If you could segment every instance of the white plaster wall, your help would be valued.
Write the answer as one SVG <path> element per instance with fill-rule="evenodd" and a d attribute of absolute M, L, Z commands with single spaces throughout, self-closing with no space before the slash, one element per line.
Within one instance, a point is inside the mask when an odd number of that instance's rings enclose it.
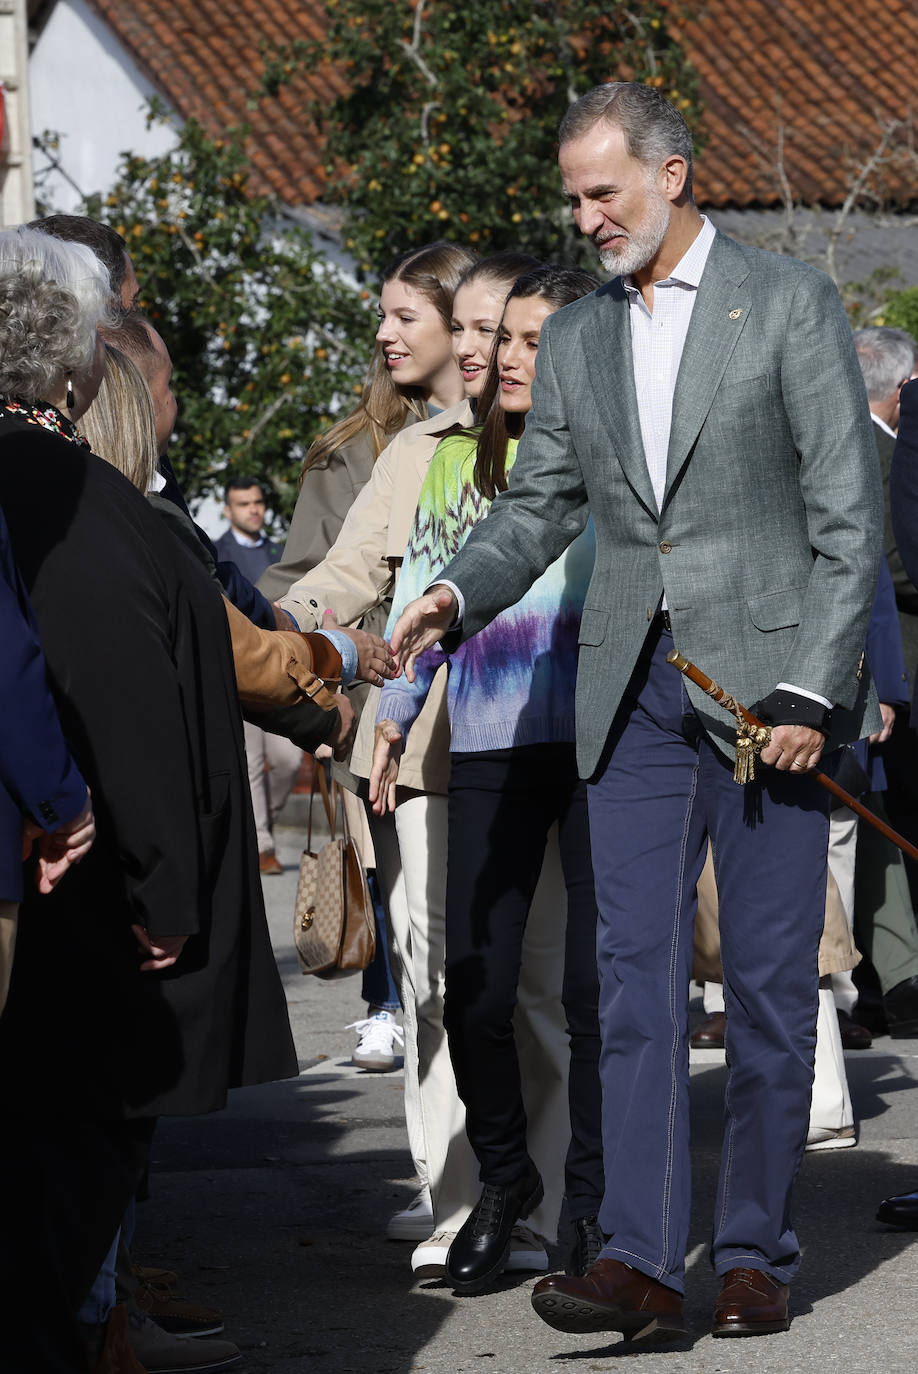
<path fill-rule="evenodd" d="M 82 193 L 107 192 L 114 183 L 122 153 L 128 151 L 152 157 L 166 151 L 175 141 L 171 130 L 162 124 L 146 127 L 146 102 L 155 90 L 111 32 L 83 0 L 59 0 L 34 47 L 30 60 L 31 111 L 33 132 L 39 136 L 47 129 L 61 134 L 60 160 L 67 177 L 55 172 L 45 176 L 49 160 L 36 149 L 33 162 L 38 200 L 56 211 L 78 211 Z"/>

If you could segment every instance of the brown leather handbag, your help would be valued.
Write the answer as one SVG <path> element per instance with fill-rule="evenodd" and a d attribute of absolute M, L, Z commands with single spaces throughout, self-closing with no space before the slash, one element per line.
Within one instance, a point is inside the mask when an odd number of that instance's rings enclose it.
<path fill-rule="evenodd" d="M 324 765 L 317 764 L 316 771 L 331 838 L 316 854 L 312 849 L 312 808 L 315 788 L 310 797 L 307 846 L 301 857 L 294 920 L 294 938 L 302 973 L 328 978 L 365 969 L 375 955 L 375 923 L 373 906 L 366 875 L 356 843 L 349 831 L 343 804 L 341 810 L 343 836 L 337 836 L 338 784 L 333 782 L 330 796 Z"/>

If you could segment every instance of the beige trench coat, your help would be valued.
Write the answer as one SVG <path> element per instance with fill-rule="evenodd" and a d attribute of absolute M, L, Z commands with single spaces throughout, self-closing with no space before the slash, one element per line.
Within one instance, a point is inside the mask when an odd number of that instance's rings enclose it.
<path fill-rule="evenodd" d="M 348 626 L 359 624 L 371 608 L 380 606 L 391 598 L 413 523 L 420 489 L 441 435 L 455 425 L 466 426 L 474 422 L 470 405 L 464 403 L 404 429 L 381 453 L 347 513 L 335 542 L 321 562 L 280 593 L 277 589 L 270 568 L 258 585 L 268 595 L 281 596 L 281 603 L 303 629 L 316 629 L 325 608 L 333 609 L 340 624 Z M 449 770 L 449 729 L 445 703 L 446 667 L 439 671 L 422 712 L 412 728 L 399 771 L 399 784 L 419 791 L 446 794 Z M 352 771 L 359 777 L 369 777 L 379 690 L 373 687 L 367 695 L 351 760 Z"/>

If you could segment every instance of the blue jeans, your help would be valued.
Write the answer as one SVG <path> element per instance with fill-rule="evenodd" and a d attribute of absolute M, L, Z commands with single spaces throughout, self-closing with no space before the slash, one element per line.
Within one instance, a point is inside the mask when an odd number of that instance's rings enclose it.
<path fill-rule="evenodd" d="M 117 1254 L 122 1233 L 129 1249 L 133 1236 L 135 1221 L 135 1202 L 133 1198 L 128 1205 L 121 1225 L 116 1233 L 110 1249 L 79 1312 L 79 1322 L 90 1325 L 104 1325 L 116 1303 Z"/>
<path fill-rule="evenodd" d="M 382 903 L 375 870 L 367 870 L 368 884 L 374 907 L 376 940 L 376 949 L 373 959 L 364 971 L 362 983 L 362 997 L 368 1006 L 392 1012 L 399 1011 L 401 1004 L 390 966 L 388 943 L 388 928 L 385 911 Z"/>

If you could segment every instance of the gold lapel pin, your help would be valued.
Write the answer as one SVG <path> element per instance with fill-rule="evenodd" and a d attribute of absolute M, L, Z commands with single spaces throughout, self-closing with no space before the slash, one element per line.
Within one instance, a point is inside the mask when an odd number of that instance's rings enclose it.
<path fill-rule="evenodd" d="M 729 312 L 729 318 L 732 320 L 736 320 L 741 316 L 742 312 L 742 308 L 735 308 Z"/>

